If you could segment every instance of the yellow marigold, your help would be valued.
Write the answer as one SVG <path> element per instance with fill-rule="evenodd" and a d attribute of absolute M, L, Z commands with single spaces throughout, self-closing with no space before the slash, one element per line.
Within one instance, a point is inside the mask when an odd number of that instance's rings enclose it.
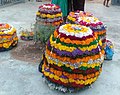
<path fill-rule="evenodd" d="M 69 81 L 71 83 L 75 81 L 74 79 L 70 78 Z"/>
<path fill-rule="evenodd" d="M 52 78 L 55 76 L 52 74 L 50 74 L 49 77 Z"/>
<path fill-rule="evenodd" d="M 0 35 L 4 34 L 4 32 L 0 32 Z"/>
<path fill-rule="evenodd" d="M 51 15 L 49 14 L 45 15 L 49 18 L 51 18 Z"/>
<path fill-rule="evenodd" d="M 59 77 L 55 75 L 54 74 L 54 79 L 57 80 L 59 80 Z"/>
<path fill-rule="evenodd" d="M 3 47 L 5 48 L 9 48 L 9 44 L 7 43 L 3 43 Z"/>
<path fill-rule="evenodd" d="M 45 75 L 48 76 L 51 74 L 48 72 L 44 72 Z"/>
<path fill-rule="evenodd" d="M 40 12 L 36 12 L 36 15 L 40 15 Z"/>

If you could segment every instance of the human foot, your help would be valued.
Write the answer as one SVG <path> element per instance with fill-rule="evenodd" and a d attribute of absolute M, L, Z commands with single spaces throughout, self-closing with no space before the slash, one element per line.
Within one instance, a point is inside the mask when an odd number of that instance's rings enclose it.
<path fill-rule="evenodd" d="M 105 0 L 103 3 L 104 7 L 105 5 Z"/>

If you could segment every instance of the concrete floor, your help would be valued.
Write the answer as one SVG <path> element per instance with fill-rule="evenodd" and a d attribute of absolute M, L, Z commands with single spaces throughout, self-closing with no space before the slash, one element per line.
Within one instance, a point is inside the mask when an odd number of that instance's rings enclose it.
<path fill-rule="evenodd" d="M 1 52 L 0 55 L 0 95 L 120 95 L 120 60 L 119 56 L 120 52 L 120 43 L 119 45 L 120 37 L 120 6 L 112 6 L 112 5 L 108 8 L 99 3 L 87 3 L 86 6 L 86 11 L 90 11 L 91 12 L 102 21 L 107 25 L 108 29 L 107 34 L 107 38 L 111 40 L 114 44 L 115 48 L 115 53 L 112 61 L 105 61 L 103 67 L 103 71 L 100 76 L 98 80 L 92 85 L 92 88 L 84 90 L 83 91 L 71 94 L 69 93 L 64 94 L 60 92 L 51 90 L 48 87 L 42 80 L 42 75 L 38 72 L 37 68 L 39 63 L 32 63 L 16 60 L 11 57 L 10 52 L 11 51 L 5 52 Z M 0 8 L 0 22 L 5 23 L 3 22 L 8 23 L 16 27 L 18 35 L 19 35 L 19 30 L 17 30 L 21 27 L 23 27 L 26 29 L 30 29 L 30 24 L 35 22 L 35 14 L 38 9 L 38 6 L 43 3 L 45 3 L 47 2 L 42 2 L 42 3 L 38 2 L 25 2 L 27 3 L 23 3 L 8 7 L 2 8 Z"/>

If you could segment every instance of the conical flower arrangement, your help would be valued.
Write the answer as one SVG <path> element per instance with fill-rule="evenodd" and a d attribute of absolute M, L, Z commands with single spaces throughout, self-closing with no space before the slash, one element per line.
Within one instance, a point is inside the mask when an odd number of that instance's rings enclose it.
<path fill-rule="evenodd" d="M 37 31 L 35 34 L 35 40 L 41 40 L 41 42 L 46 43 L 49 38 L 51 34 L 53 34 L 55 28 L 59 26 L 59 25 L 63 23 L 62 11 L 61 11 L 60 7 L 54 4 L 41 4 L 43 5 L 39 6 L 38 11 L 36 14 L 36 18 L 35 31 Z"/>
<path fill-rule="evenodd" d="M 94 82 L 95 82 L 100 74 L 102 69 L 102 65 L 104 58 L 104 50 L 102 50 L 102 43 L 100 39 L 90 28 L 83 26 L 75 24 L 64 24 L 55 30 L 53 36 L 52 34 L 46 46 L 46 50 L 41 63 L 42 71 L 44 78 L 50 88 L 59 90 L 65 92 L 72 92 L 85 87 L 89 86 Z"/>
<path fill-rule="evenodd" d="M 106 28 L 104 24 L 103 25 L 103 21 L 102 23 L 98 18 L 94 17 L 91 13 L 81 11 L 78 11 L 74 12 L 70 12 L 67 18 L 68 22 L 82 25 L 86 26 L 92 29 L 95 33 L 96 34 L 99 36 L 102 41 L 103 45 L 103 48 L 105 48 L 106 36 Z"/>
<path fill-rule="evenodd" d="M 36 21 L 41 24 L 44 25 L 49 25 L 58 26 L 63 22 L 62 13 L 60 7 L 54 4 L 41 4 L 43 5 L 39 6 L 38 12 L 36 14 Z"/>
<path fill-rule="evenodd" d="M 1 24 L 0 25 L 0 53 L 2 51 L 6 51 L 11 49 L 16 46 L 18 42 L 18 38 L 16 33 L 16 29 L 12 26 L 8 24 L 3 23 Z"/>

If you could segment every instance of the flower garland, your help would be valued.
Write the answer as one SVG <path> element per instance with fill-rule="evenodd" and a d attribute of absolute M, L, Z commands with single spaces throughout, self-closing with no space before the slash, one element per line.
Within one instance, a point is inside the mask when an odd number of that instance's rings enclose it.
<path fill-rule="evenodd" d="M 91 56 L 89 56 L 81 58 L 77 58 L 63 57 L 59 56 L 56 54 L 52 52 L 52 56 L 51 53 L 51 52 L 47 50 L 46 49 L 46 54 L 47 54 L 53 58 L 58 59 L 61 61 L 66 62 L 74 63 L 87 62 L 91 59 L 95 60 L 102 57 L 103 55 L 102 54 L 104 54 L 104 50 L 101 52 L 103 52 L 101 55 L 99 54 Z"/>
<path fill-rule="evenodd" d="M 74 72 L 74 69 L 76 73 L 76 69 L 78 74 L 79 72 L 80 74 L 81 70 L 86 70 L 90 68 L 93 69 L 91 68 L 98 70 L 99 70 L 99 66 L 100 68 L 102 64 L 101 63 L 100 59 L 96 59 L 96 60 L 92 61 L 91 59 L 88 63 L 83 62 L 79 63 L 73 63 L 75 64 L 68 62 L 70 63 L 59 61 L 61 60 L 55 60 L 55 59 L 50 57 L 46 57 L 46 61 L 49 62 L 49 65 L 55 65 L 53 66 L 57 68 L 60 69 L 59 67 L 61 67 L 61 68 L 62 71 L 62 68 L 66 71 L 68 71 L 68 68 L 71 72 L 71 74 L 73 70 Z M 97 61 L 98 60 L 99 60 L 99 61 L 95 63 L 95 61 Z"/>
<path fill-rule="evenodd" d="M 85 45 L 86 44 L 86 45 L 89 45 L 90 43 L 93 42 L 95 39 L 93 38 L 93 35 L 98 39 L 97 35 L 93 34 L 88 36 L 84 36 L 80 38 L 78 37 L 67 35 L 63 33 L 58 32 L 58 30 L 57 30 L 54 32 L 54 37 L 51 38 L 53 39 L 58 37 L 60 39 L 60 41 L 62 41 L 63 42 L 64 41 L 65 43 L 81 44 L 81 45 Z M 59 36 L 59 37 L 58 36 Z M 65 41 L 66 41 L 66 42 Z"/>
<path fill-rule="evenodd" d="M 17 35 L 16 34 L 16 29 L 12 26 L 11 26 L 8 24 L 0 24 L 0 51 L 3 51 L 8 50 L 17 45 L 18 39 Z"/>
<path fill-rule="evenodd" d="M 80 87 L 80 85 L 87 85 L 92 83 L 96 80 L 99 75 L 101 71 L 101 70 L 91 74 L 86 74 L 88 75 L 84 76 L 81 74 L 71 74 L 66 72 L 62 72 L 58 70 L 53 69 L 55 68 L 50 68 L 46 65 L 44 63 L 43 69 L 42 70 L 44 71 L 42 71 L 46 77 L 49 77 L 52 81 L 52 79 L 57 80 L 56 83 L 60 83 L 58 82 L 59 80 L 61 85 L 61 83 L 65 86 L 69 86 L 70 83 L 73 87 Z M 72 85 L 73 84 L 75 85 Z"/>
<path fill-rule="evenodd" d="M 52 14 L 50 16 L 50 12 L 49 14 L 45 13 L 47 14 L 38 12 L 35 14 L 41 18 L 52 18 L 50 19 L 61 17 L 62 15 L 62 13 Z"/>

